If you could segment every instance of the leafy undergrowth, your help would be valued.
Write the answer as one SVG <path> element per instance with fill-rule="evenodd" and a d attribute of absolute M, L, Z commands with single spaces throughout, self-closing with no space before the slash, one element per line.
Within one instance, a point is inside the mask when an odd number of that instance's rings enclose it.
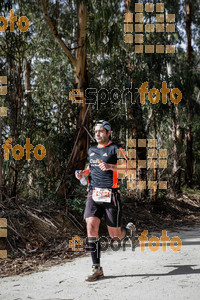
<path fill-rule="evenodd" d="M 124 206 L 125 223 L 130 220 L 134 222 L 139 233 L 146 229 L 150 231 L 160 231 L 166 229 L 170 229 L 185 226 L 191 226 L 194 224 L 200 223 L 200 196 L 192 194 L 183 194 L 176 197 L 167 197 L 159 198 L 156 203 L 135 202 L 134 206 L 129 200 Z"/>
<path fill-rule="evenodd" d="M 7 201 L 2 207 L 0 214 L 0 218 L 6 218 L 8 223 L 8 238 L 0 238 L 0 249 L 7 249 L 8 254 L 6 259 L 0 259 L 0 277 L 21 274 L 26 274 L 37 271 L 56 264 L 64 263 L 81 255 L 85 255 L 85 252 L 75 252 L 70 248 L 69 241 L 75 236 L 86 237 L 86 229 L 83 217 L 79 212 L 65 211 L 64 208 L 53 205 L 39 206 L 26 206 L 24 203 Z M 175 197 L 170 196 L 161 198 L 160 197 L 156 203 L 134 199 L 131 195 L 127 196 L 123 202 L 123 217 L 122 221 L 123 225 L 131 221 L 135 223 L 139 235 L 143 230 L 156 231 L 172 228 L 179 228 L 182 226 L 191 226 L 195 224 L 200 224 L 200 194 L 188 191 L 183 194 Z M 107 235 L 107 229 L 105 224 L 105 220 L 102 221 L 100 231 L 100 235 Z"/>

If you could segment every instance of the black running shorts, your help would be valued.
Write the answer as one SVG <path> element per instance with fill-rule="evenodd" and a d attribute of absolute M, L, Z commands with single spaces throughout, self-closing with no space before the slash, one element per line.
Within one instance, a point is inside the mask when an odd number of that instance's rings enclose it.
<path fill-rule="evenodd" d="M 122 212 L 121 205 L 120 194 L 116 191 L 113 190 L 112 193 L 111 199 L 111 203 L 102 203 L 104 202 L 99 203 L 95 202 L 92 197 L 92 189 L 88 192 L 86 204 L 84 215 L 84 219 L 94 216 L 99 217 L 97 218 L 101 219 L 105 213 L 106 223 L 106 224 L 111 227 L 120 227 L 121 225 L 121 210 Z"/>

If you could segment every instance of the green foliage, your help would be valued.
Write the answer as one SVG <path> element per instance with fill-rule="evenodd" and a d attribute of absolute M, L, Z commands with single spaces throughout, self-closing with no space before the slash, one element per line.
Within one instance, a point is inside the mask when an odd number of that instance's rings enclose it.
<path fill-rule="evenodd" d="M 87 72 L 88 86 L 99 90 L 104 87 L 110 93 L 113 88 L 118 88 L 122 93 L 126 88 L 130 88 L 133 94 L 133 102 L 130 98 L 117 100 L 113 104 L 109 98 L 105 104 L 102 99 L 91 105 L 90 116 L 90 129 L 91 133 L 96 119 L 106 119 L 112 123 L 112 139 L 126 147 L 127 139 L 132 137 L 135 129 L 135 138 L 157 138 L 159 148 L 168 148 L 168 168 L 163 176 L 170 178 L 172 171 L 174 160 L 172 133 L 172 122 L 177 121 L 177 129 L 184 133 L 183 141 L 178 151 L 182 159 L 180 165 L 182 172 L 180 180 L 184 185 L 187 131 L 192 122 L 194 160 L 195 162 L 194 180 L 197 184 L 200 174 L 200 125 L 199 121 L 200 105 L 199 88 L 200 90 L 199 57 L 200 34 L 199 27 L 199 7 L 196 1 L 192 1 L 192 24 L 193 60 L 191 66 L 187 61 L 185 23 L 185 9 L 182 1 L 164 1 L 165 5 L 170 13 L 176 13 L 176 32 L 168 41 L 168 35 L 160 35 L 153 33 L 145 37 L 147 43 L 157 44 L 163 38 L 163 42 L 177 43 L 177 53 L 173 55 L 161 54 L 134 54 L 134 45 L 128 45 L 124 43 L 124 10 L 123 3 L 119 1 L 93 1 L 83 1 L 87 4 L 88 14 L 86 47 L 87 57 Z M 84 194 L 85 188 L 81 186 L 76 186 L 76 182 L 70 174 L 65 174 L 66 168 L 78 131 L 78 116 L 81 107 L 69 101 L 69 93 L 74 87 L 74 70 L 70 62 L 53 35 L 45 20 L 40 1 L 9 1 L 17 16 L 26 15 L 32 24 L 26 33 L 20 33 L 16 26 L 14 33 L 8 31 L 1 33 L 0 50 L 0 57 L 1 75 L 8 75 L 8 93 L 5 98 L 1 100 L 1 105 L 8 106 L 8 118 L 2 118 L 2 129 L 3 142 L 9 137 L 13 137 L 14 144 L 24 145 L 25 139 L 30 136 L 32 145 L 43 144 L 47 151 L 46 157 L 41 161 L 37 161 L 32 154 L 30 163 L 24 158 L 18 162 L 10 156 L 9 160 L 3 162 L 3 184 L 11 194 L 17 179 L 17 192 L 19 196 L 28 197 L 37 197 L 42 201 L 53 201 L 58 204 L 66 201 L 61 195 L 56 192 L 63 179 L 67 185 L 67 203 L 72 209 L 82 213 L 85 201 Z M 77 6 L 81 1 L 48 1 L 48 12 L 61 37 L 75 57 L 77 44 Z M 140 98 L 138 90 L 144 81 L 148 81 L 148 90 L 154 88 L 161 89 L 162 81 L 166 81 L 170 89 L 175 87 L 181 90 L 183 97 L 178 106 L 178 114 L 175 105 L 171 103 L 169 96 L 166 106 L 160 101 L 157 105 L 150 104 L 147 93 L 145 105 L 140 105 Z M 25 64 L 27 60 L 31 62 L 31 94 L 25 93 Z M 2 6 L 2 15 L 7 16 L 11 7 Z M 150 15 L 146 14 L 145 23 L 150 22 Z M 166 70 L 169 63 L 171 67 L 171 74 Z M 188 113 L 193 117 L 189 121 Z M 126 188 L 122 187 L 123 192 L 126 193 Z"/>
<path fill-rule="evenodd" d="M 187 185 L 184 185 L 182 189 L 183 191 L 183 193 L 192 194 L 200 196 L 200 187 L 199 186 L 195 186 L 192 188 L 187 187 Z"/>
<path fill-rule="evenodd" d="M 82 215 L 83 215 L 84 210 L 85 206 L 85 203 L 87 199 L 86 197 L 87 193 L 86 187 L 80 184 L 78 185 L 77 185 L 72 194 L 70 198 L 66 200 L 68 204 L 70 209 L 71 208 L 74 211 L 76 211 Z"/>

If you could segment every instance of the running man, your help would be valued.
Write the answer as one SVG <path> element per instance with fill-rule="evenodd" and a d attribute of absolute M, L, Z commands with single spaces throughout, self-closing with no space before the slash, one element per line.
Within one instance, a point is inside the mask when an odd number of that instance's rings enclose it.
<path fill-rule="evenodd" d="M 91 252 L 92 262 L 92 274 L 85 279 L 87 281 L 94 281 L 103 277 L 104 276 L 102 267 L 100 265 L 100 244 L 98 240 L 99 234 L 99 227 L 101 219 L 105 213 L 108 231 L 111 238 L 116 238 L 123 239 L 126 237 L 133 237 L 135 230 L 133 223 L 129 223 L 126 227 L 121 227 L 121 206 L 120 195 L 118 191 L 119 187 L 117 168 L 117 151 L 120 146 L 112 142 L 109 138 L 111 134 L 111 126 L 109 122 L 102 120 L 95 123 L 95 138 L 97 142 L 97 145 L 91 147 L 88 152 L 89 158 L 89 168 L 75 173 L 76 178 L 80 180 L 89 173 L 89 188 L 84 215 L 84 219 L 86 220 L 87 227 L 88 245 Z"/>

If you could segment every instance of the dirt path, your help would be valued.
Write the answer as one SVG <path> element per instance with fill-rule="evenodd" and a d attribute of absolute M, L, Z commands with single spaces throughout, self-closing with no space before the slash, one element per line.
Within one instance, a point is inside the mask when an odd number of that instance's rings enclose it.
<path fill-rule="evenodd" d="M 52 267 L 44 271 L 22 276 L 13 276 L 0 279 L 0 299 L 5 300 L 23 300 L 32 299 L 43 300 L 94 299 L 151 299 L 199 299 L 200 289 L 200 225 L 193 227 L 185 227 L 180 230 L 175 232 L 167 231 L 168 237 L 179 236 L 182 241 L 182 249 L 178 252 L 173 252 L 168 245 L 166 252 L 163 252 L 161 246 L 156 252 L 152 252 L 147 245 L 142 253 L 139 246 L 136 251 L 132 251 L 131 247 L 127 247 L 125 251 L 121 249 L 117 251 L 108 250 L 102 253 L 101 260 L 105 277 L 99 281 L 90 283 L 84 281 L 84 276 L 90 272 L 91 264 L 90 256 L 82 257 L 78 258 L 74 261 Z M 162 231 L 150 235 L 161 237 Z"/>

